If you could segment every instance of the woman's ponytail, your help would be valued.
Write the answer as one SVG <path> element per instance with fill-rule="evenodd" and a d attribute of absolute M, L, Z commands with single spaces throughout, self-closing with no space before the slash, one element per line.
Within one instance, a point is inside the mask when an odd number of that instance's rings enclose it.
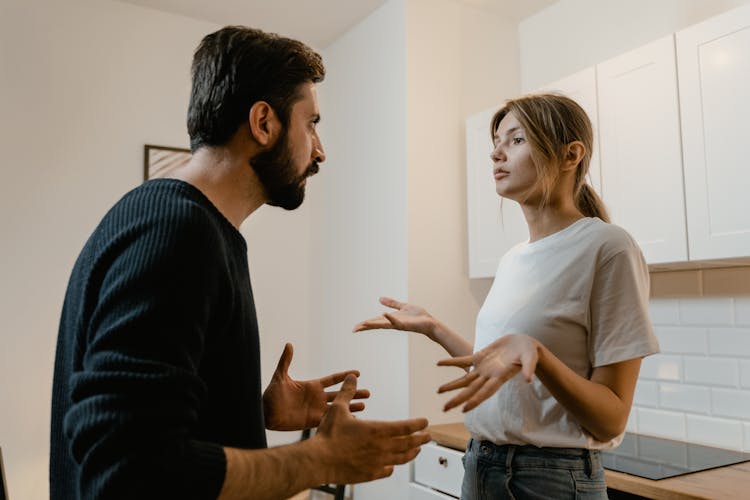
<path fill-rule="evenodd" d="M 609 216 L 601 199 L 589 184 L 583 181 L 580 186 L 578 192 L 575 196 L 575 202 L 576 206 L 581 213 L 588 217 L 597 217 L 605 222 L 610 222 Z"/>

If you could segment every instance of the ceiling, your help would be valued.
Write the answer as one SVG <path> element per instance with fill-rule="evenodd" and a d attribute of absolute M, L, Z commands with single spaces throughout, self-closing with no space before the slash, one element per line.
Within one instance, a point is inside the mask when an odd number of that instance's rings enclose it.
<path fill-rule="evenodd" d="M 388 0 L 180 0 L 120 0 L 125 2 L 185 16 L 221 25 L 235 24 L 259 27 L 266 31 L 274 32 L 304 41 L 317 49 L 325 48 L 359 21 L 369 15 Z M 558 0 L 455 0 L 460 3 L 503 14 L 514 20 L 520 20 L 556 2 Z"/>

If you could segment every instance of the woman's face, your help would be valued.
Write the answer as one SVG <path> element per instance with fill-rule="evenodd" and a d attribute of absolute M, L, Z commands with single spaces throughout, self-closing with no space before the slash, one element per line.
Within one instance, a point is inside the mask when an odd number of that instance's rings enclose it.
<path fill-rule="evenodd" d="M 531 157 L 531 148 L 526 138 L 526 132 L 512 113 L 508 113 L 500 122 L 493 138 L 494 148 L 491 154 L 496 191 L 501 196 L 522 203 L 535 202 L 534 198 L 538 198 L 540 189 L 536 188 L 537 180 L 537 173 Z"/>

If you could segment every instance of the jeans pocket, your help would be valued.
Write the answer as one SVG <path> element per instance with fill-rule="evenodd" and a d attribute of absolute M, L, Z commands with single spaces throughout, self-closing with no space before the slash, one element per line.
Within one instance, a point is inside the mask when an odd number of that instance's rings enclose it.
<path fill-rule="evenodd" d="M 600 469 L 589 476 L 584 470 L 574 470 L 570 472 L 575 482 L 576 494 L 576 498 L 582 500 L 607 499 L 607 488 L 603 469 Z"/>

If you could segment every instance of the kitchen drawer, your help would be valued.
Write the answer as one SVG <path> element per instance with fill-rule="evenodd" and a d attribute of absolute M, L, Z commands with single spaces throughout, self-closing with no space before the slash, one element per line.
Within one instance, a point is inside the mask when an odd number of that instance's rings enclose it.
<path fill-rule="evenodd" d="M 409 500 L 455 500 L 455 497 L 444 494 L 440 492 L 415 483 L 410 483 Z"/>
<path fill-rule="evenodd" d="M 462 460 L 463 453 L 455 450 L 440 446 L 433 442 L 424 446 L 414 462 L 414 481 L 428 487 L 436 489 L 459 498 L 464 471 Z"/>

